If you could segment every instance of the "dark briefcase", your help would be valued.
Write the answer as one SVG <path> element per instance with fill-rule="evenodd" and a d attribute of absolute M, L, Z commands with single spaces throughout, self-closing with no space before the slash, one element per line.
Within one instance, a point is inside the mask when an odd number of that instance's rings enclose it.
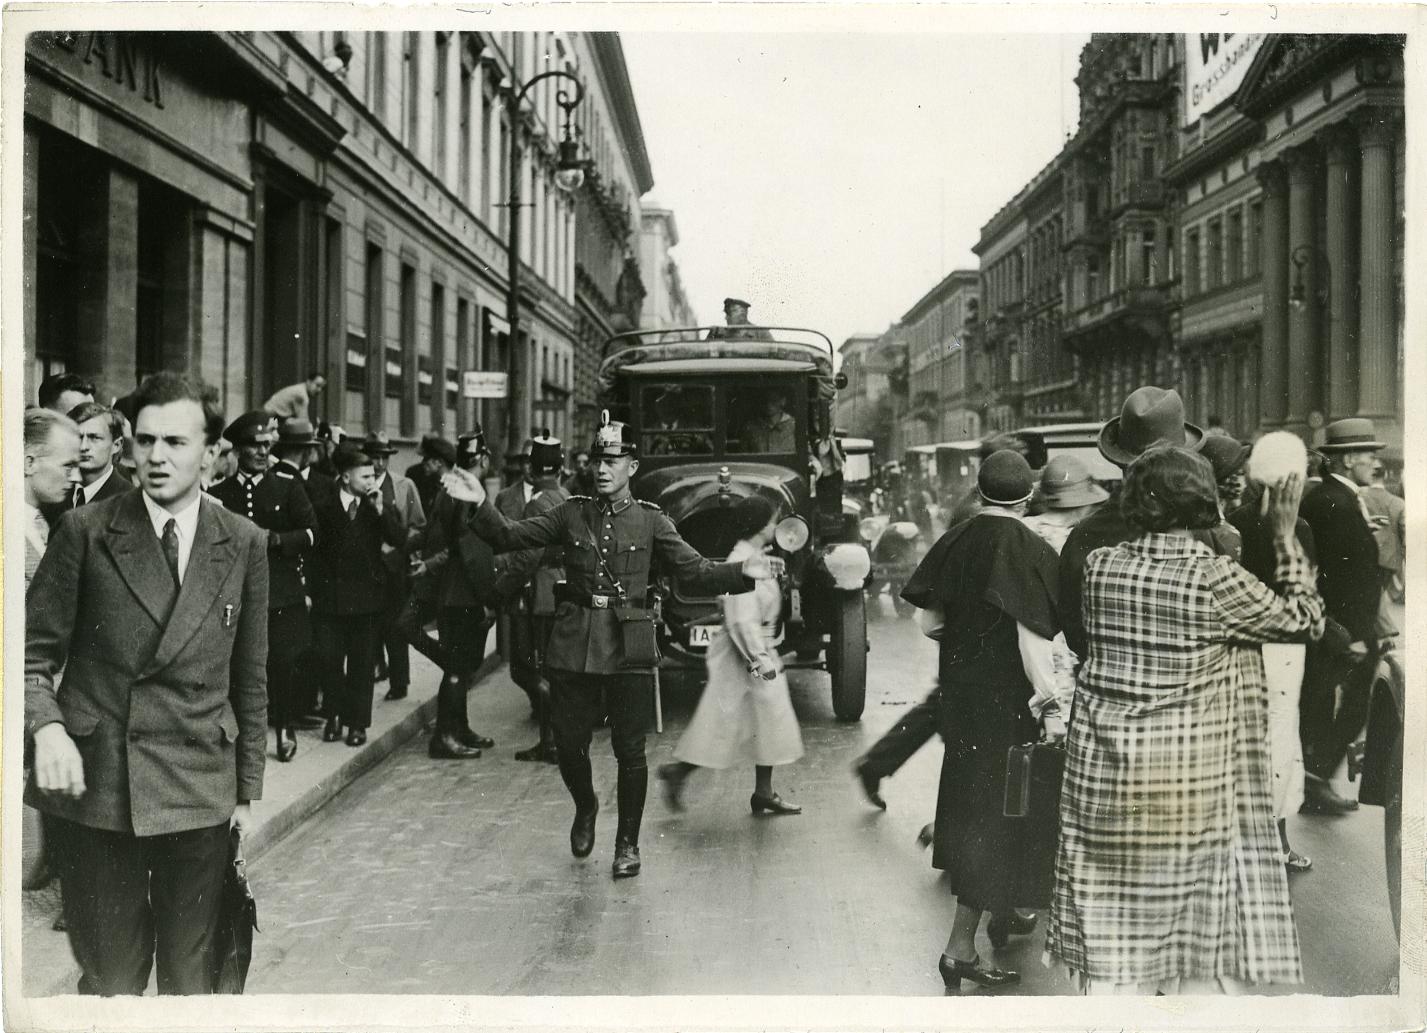
<path fill-rule="evenodd" d="M 244 990 L 252 954 L 253 932 L 258 929 L 255 900 L 248 882 L 240 835 L 236 829 L 230 829 L 228 860 L 224 881 L 218 926 L 213 945 L 214 993 L 241 994 Z"/>
<path fill-rule="evenodd" d="M 1016 863 L 1020 870 L 1019 884 L 1025 893 L 1023 906 L 1045 907 L 1050 904 L 1054 887 L 1054 864 L 1058 845 L 1059 805 L 1067 749 L 1061 744 L 1035 742 L 1008 748 L 1004 813 L 1018 828 L 1019 838 Z"/>

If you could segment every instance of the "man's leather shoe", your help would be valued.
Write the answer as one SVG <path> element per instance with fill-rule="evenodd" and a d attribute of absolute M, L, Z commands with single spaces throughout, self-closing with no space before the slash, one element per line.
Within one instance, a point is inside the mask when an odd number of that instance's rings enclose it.
<path fill-rule="evenodd" d="M 478 749 L 489 749 L 495 747 L 495 741 L 488 737 L 478 734 L 468 727 L 459 730 L 454 734 L 457 739 L 467 747 Z"/>
<path fill-rule="evenodd" d="M 612 874 L 615 879 L 637 876 L 641 869 L 641 864 L 638 846 L 634 842 L 626 840 L 619 840 L 616 844 L 616 854 L 612 866 Z"/>
<path fill-rule="evenodd" d="M 367 741 L 366 730 L 363 728 L 354 728 L 350 729 L 345 740 L 346 744 L 350 747 L 358 747 L 364 745 Z"/>
<path fill-rule="evenodd" d="M 276 755 L 279 762 L 291 762 L 297 751 L 297 742 L 294 729 L 290 728 L 279 728 L 277 732 Z"/>
<path fill-rule="evenodd" d="M 478 758 L 482 755 L 480 749 L 468 746 L 460 740 L 457 736 L 450 733 L 443 732 L 433 735 L 430 741 L 427 754 L 434 759 L 473 759 Z"/>
<path fill-rule="evenodd" d="M 558 751 L 553 743 L 541 741 L 529 748 L 514 752 L 514 759 L 521 761 L 542 762 L 552 764 L 558 763 Z"/>
<path fill-rule="evenodd" d="M 1359 809 L 1358 801 L 1340 796 L 1333 788 L 1328 780 L 1309 775 L 1305 780 L 1305 800 L 1300 809 L 1303 812 L 1330 815 L 1340 815 Z"/>
<path fill-rule="evenodd" d="M 874 806 L 882 810 L 886 810 L 887 806 L 879 791 L 881 777 L 871 772 L 867 764 L 863 762 L 854 766 L 854 772 L 869 802 Z"/>
<path fill-rule="evenodd" d="M 339 742 L 343 737 L 341 720 L 336 717 L 331 717 L 327 719 L 322 736 L 324 742 Z"/>
<path fill-rule="evenodd" d="M 404 686 L 399 688 L 395 687 L 391 688 L 383 697 L 385 701 L 398 701 L 406 698 L 408 694 L 408 688 Z"/>
<path fill-rule="evenodd" d="M 593 850 L 595 835 L 595 829 L 598 806 L 597 801 L 587 810 L 577 809 L 570 833 L 570 842 L 572 854 L 577 858 L 587 857 Z"/>

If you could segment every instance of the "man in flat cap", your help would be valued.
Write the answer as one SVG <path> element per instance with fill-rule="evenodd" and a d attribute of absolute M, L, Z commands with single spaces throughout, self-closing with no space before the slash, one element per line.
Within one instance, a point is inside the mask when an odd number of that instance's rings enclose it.
<path fill-rule="evenodd" d="M 726 323 L 725 327 L 713 327 L 708 333 L 706 339 L 745 340 L 772 341 L 773 337 L 769 331 L 751 324 L 748 317 L 750 306 L 748 302 L 737 298 L 726 298 L 723 305 Z"/>
<path fill-rule="evenodd" d="M 382 548 L 383 560 L 387 571 L 386 586 L 386 606 L 382 630 L 389 688 L 384 698 L 388 701 L 402 700 L 407 696 L 410 678 L 408 642 L 399 625 L 409 588 L 408 559 L 411 542 L 421 533 L 426 521 L 425 512 L 415 484 L 389 468 L 390 457 L 397 452 L 385 431 L 375 430 L 368 433 L 361 449 L 371 458 L 375 475 L 375 485 L 387 506 L 395 509 L 405 533 L 405 541 L 395 545 L 384 543 Z"/>
<path fill-rule="evenodd" d="M 209 493 L 230 511 L 247 518 L 267 532 L 269 578 L 267 679 L 269 725 L 276 730 L 276 757 L 281 762 L 291 761 L 297 750 L 295 727 L 305 708 L 299 662 L 310 647 L 311 637 L 302 567 L 304 558 L 315 544 L 316 517 L 300 477 L 284 464 L 270 464 L 275 421 L 267 411 L 247 412 L 228 425 L 223 436 L 233 444 L 238 464 L 237 474 L 212 487 Z"/>

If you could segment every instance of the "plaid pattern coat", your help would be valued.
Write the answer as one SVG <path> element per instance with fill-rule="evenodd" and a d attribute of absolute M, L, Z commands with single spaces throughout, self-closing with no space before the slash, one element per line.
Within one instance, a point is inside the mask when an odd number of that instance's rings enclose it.
<path fill-rule="evenodd" d="M 1082 978 L 1117 984 L 1152 983 L 1170 979 L 1227 977 L 1254 983 L 1302 982 L 1299 948 L 1270 800 L 1266 689 L 1259 644 L 1321 635 L 1324 613 L 1309 564 L 1297 546 L 1278 546 L 1277 594 L 1237 564 L 1189 538 L 1149 533 L 1137 540 L 1091 553 L 1085 574 L 1085 608 L 1090 654 L 1079 675 L 1062 793 L 1055 895 L 1047 931 L 1047 952 Z"/>

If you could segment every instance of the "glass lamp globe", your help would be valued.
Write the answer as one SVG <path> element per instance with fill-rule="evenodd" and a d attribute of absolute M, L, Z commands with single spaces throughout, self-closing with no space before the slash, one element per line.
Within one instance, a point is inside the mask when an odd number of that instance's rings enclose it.
<path fill-rule="evenodd" d="M 568 193 L 578 190 L 584 184 L 585 176 L 583 168 L 578 166 L 557 169 L 554 179 L 556 187 L 562 191 Z"/>

